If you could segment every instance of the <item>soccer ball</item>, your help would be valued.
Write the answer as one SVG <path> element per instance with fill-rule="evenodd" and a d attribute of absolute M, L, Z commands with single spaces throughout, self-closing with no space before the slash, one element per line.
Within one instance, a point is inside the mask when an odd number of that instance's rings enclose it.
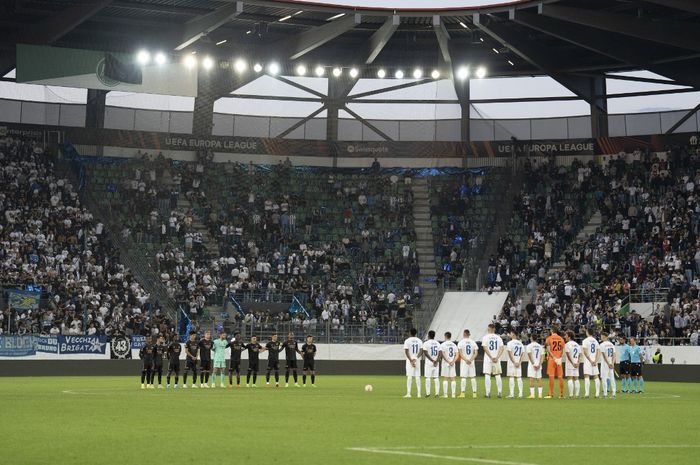
<path fill-rule="evenodd" d="M 371 384 L 367 384 L 369 385 L 366 385 L 364 389 L 365 389 L 366 392 L 372 392 L 373 390 L 373 386 Z"/>

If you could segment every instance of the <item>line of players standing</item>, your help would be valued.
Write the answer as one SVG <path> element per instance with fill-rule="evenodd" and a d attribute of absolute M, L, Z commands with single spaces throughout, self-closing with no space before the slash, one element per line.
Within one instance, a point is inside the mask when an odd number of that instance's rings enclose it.
<path fill-rule="evenodd" d="M 185 366 L 181 388 L 187 388 L 188 373 L 192 373 L 192 388 L 197 388 L 197 374 L 199 361 L 200 388 L 216 388 L 216 374 L 220 376 L 220 387 L 225 387 L 226 349 L 230 349 L 230 357 L 228 387 L 233 387 L 233 376 L 236 375 L 236 387 L 241 387 L 241 356 L 244 349 L 248 354 L 248 366 L 246 376 L 246 387 L 256 387 L 260 353 L 268 352 L 266 372 L 266 385 L 270 387 L 270 377 L 274 372 L 275 386 L 279 388 L 279 354 L 284 350 L 286 363 L 285 378 L 285 387 L 289 386 L 290 373 L 293 377 L 294 385 L 299 388 L 297 369 L 297 354 L 301 355 L 303 362 L 302 386 L 306 388 L 307 374 L 310 378 L 312 387 L 315 387 L 315 357 L 317 350 L 311 335 L 306 336 L 306 343 L 299 349 L 293 333 L 289 333 L 286 341 L 280 342 L 276 333 L 263 347 L 257 340 L 257 336 L 253 335 L 248 343 L 244 343 L 237 332 L 229 342 L 226 338 L 226 333 L 222 332 L 217 339 L 211 340 L 211 331 L 206 331 L 201 339 L 197 339 L 197 333 L 193 331 L 184 345 L 185 355 Z M 141 378 L 141 389 L 154 388 L 154 380 L 157 374 L 158 388 L 162 388 L 163 363 L 167 358 L 168 366 L 166 388 L 170 388 L 171 376 L 175 375 L 173 389 L 178 387 L 180 371 L 180 356 L 183 348 L 177 340 L 166 346 L 164 336 L 159 336 L 154 345 L 151 337 L 147 335 L 145 345 L 139 350 L 139 356 L 143 363 Z"/>
<path fill-rule="evenodd" d="M 483 370 L 485 378 L 485 397 L 490 397 L 492 375 L 495 379 L 498 398 L 502 397 L 501 360 L 502 353 L 507 352 L 507 375 L 509 379 L 509 398 L 515 398 L 515 385 L 517 380 L 519 397 L 523 398 L 522 366 L 525 361 L 529 362 L 527 372 L 530 383 L 530 399 L 536 398 L 534 390 L 537 386 L 539 398 L 543 398 L 542 371 L 546 360 L 549 383 L 549 393 L 545 398 L 554 398 L 554 379 L 559 378 L 559 397 L 564 398 L 564 365 L 566 369 L 569 398 L 580 397 L 580 365 L 583 365 L 585 397 L 590 397 L 590 379 L 594 380 L 596 398 L 600 397 L 602 378 L 603 397 L 616 396 L 615 364 L 616 346 L 610 341 L 608 333 L 601 333 L 601 343 L 597 341 L 590 329 L 586 330 L 586 337 L 580 345 L 574 340 L 575 334 L 568 330 L 565 335 L 566 341 L 560 336 L 558 328 L 552 327 L 543 347 L 535 338 L 526 346 L 520 341 L 516 332 L 510 332 L 510 341 L 504 345 L 502 338 L 496 334 L 494 324 L 489 326 L 480 346 L 484 353 Z M 439 397 L 440 387 L 438 375 L 442 376 L 443 397 L 448 398 L 448 383 L 453 398 L 457 396 L 456 383 L 456 364 L 460 363 L 461 388 L 459 398 L 465 398 L 467 379 L 471 379 L 472 398 L 477 397 L 476 362 L 479 346 L 471 339 L 469 330 L 464 330 L 462 340 L 457 344 L 451 341 L 451 333 L 446 332 L 442 343 L 435 340 L 435 331 L 429 331 L 428 340 L 424 342 L 416 337 L 417 331 L 412 328 L 411 335 L 403 344 L 406 361 L 407 389 L 406 398 L 410 398 L 412 385 L 415 378 L 417 395 L 421 398 L 420 367 L 420 358 L 425 358 L 424 369 L 426 398 L 430 396 L 432 379 L 435 387 L 435 396 Z M 622 392 L 643 393 L 644 383 L 641 371 L 641 349 L 631 337 L 629 346 L 623 338 L 618 338 L 620 342 L 620 369 L 622 377 Z"/>

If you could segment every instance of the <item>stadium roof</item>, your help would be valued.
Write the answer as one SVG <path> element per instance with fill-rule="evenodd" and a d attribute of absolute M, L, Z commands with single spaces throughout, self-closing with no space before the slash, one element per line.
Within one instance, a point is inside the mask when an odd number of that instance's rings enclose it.
<path fill-rule="evenodd" d="M 240 56 L 278 60 L 287 65 L 302 61 L 309 65 L 391 67 L 431 67 L 462 64 L 486 66 L 489 76 L 550 75 L 571 89 L 570 77 L 634 69 L 646 69 L 685 85 L 700 88 L 700 3 L 692 0 L 542 0 L 538 1 L 470 0 L 439 0 L 433 4 L 445 8 L 434 10 L 417 9 L 395 10 L 385 8 L 397 5 L 395 0 L 336 0 L 301 0 L 291 1 L 255 0 L 234 1 L 204 0 L 13 0 L 1 4 L 0 76 L 14 67 L 14 44 L 29 43 L 102 50 L 134 52 L 140 48 L 207 53 L 224 60 Z M 365 5 L 357 9 L 346 5 Z"/>

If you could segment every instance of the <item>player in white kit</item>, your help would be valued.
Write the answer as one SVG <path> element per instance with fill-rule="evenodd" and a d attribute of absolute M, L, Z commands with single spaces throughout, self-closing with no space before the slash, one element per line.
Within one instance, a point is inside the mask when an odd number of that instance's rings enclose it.
<path fill-rule="evenodd" d="M 603 391 L 603 396 L 607 398 L 609 387 L 610 389 L 611 395 L 614 399 L 616 396 L 616 391 L 615 368 L 614 370 L 616 350 L 615 346 L 609 339 L 608 332 L 601 332 L 601 341 L 599 351 L 601 355 L 600 360 L 600 374 Z"/>
<path fill-rule="evenodd" d="M 451 333 L 449 332 L 444 333 L 445 341 L 440 346 L 441 371 L 443 382 L 443 398 L 448 398 L 448 380 L 451 388 L 452 397 L 456 398 L 456 363 L 458 359 L 458 353 L 457 346 L 451 340 Z"/>
<path fill-rule="evenodd" d="M 419 358 L 422 353 L 423 342 L 417 336 L 417 331 L 415 328 L 411 328 L 410 333 L 411 337 L 407 338 L 404 343 L 404 352 L 406 359 L 407 392 L 404 398 L 410 398 L 413 379 L 415 377 L 417 397 L 421 397 L 420 368 Z"/>
<path fill-rule="evenodd" d="M 431 330 L 428 333 L 428 339 L 423 345 L 423 353 L 425 360 L 424 368 L 425 386 L 425 397 L 430 397 L 431 393 L 431 380 L 434 384 L 435 390 L 435 397 L 439 397 L 439 359 L 440 343 L 435 340 L 435 331 Z"/>
<path fill-rule="evenodd" d="M 514 398 L 514 388 L 516 379 L 517 379 L 519 398 L 523 398 L 522 365 L 521 366 L 525 351 L 522 343 L 518 338 L 517 331 L 511 330 L 510 335 L 511 339 L 506 345 L 506 351 L 508 356 L 507 365 L 507 375 L 509 379 L 509 394 L 508 398 Z"/>
<path fill-rule="evenodd" d="M 586 398 L 590 398 L 590 378 L 594 378 L 595 392 L 595 398 L 599 398 L 600 394 L 600 384 L 598 364 L 600 354 L 598 341 L 593 337 L 592 332 L 588 327 L 586 330 L 586 337 L 582 342 L 584 383 L 584 394 Z"/>
<path fill-rule="evenodd" d="M 572 330 L 568 330 L 565 335 L 566 340 L 565 349 L 566 362 L 565 375 L 568 379 L 567 383 L 568 387 L 569 398 L 579 397 L 580 393 L 579 372 L 579 367 L 581 352 L 581 347 L 574 339 L 575 336 Z"/>
<path fill-rule="evenodd" d="M 491 381 L 491 376 L 495 376 L 497 388 L 497 392 L 499 399 L 502 395 L 501 367 L 500 360 L 504 350 L 504 345 L 501 337 L 495 334 L 495 324 L 488 324 L 487 333 L 482 339 L 482 350 L 484 351 L 483 370 L 485 378 L 485 397 L 490 399 Z"/>
<path fill-rule="evenodd" d="M 539 398 L 543 398 L 542 374 L 542 370 L 544 355 L 544 349 L 534 337 L 526 347 L 526 351 L 528 360 L 528 373 L 530 394 L 529 399 L 535 399 L 535 385 L 537 385 Z"/>
<path fill-rule="evenodd" d="M 463 330 L 463 339 L 457 344 L 460 362 L 461 392 L 459 396 L 461 398 L 465 398 L 467 378 L 471 378 L 472 397 L 476 399 L 477 393 L 476 370 L 475 361 L 478 351 L 478 346 L 470 337 L 470 330 Z"/>

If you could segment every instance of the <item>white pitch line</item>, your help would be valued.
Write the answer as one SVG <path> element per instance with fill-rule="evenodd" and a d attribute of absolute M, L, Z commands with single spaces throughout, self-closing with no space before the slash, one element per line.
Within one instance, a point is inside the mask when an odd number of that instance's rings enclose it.
<path fill-rule="evenodd" d="M 539 465 L 526 462 L 518 462 L 489 459 L 484 459 L 468 457 L 449 456 L 426 453 L 401 451 L 402 450 L 390 450 L 366 448 L 348 448 L 348 450 L 363 452 L 394 455 L 430 458 L 455 461 L 479 463 L 497 465 Z"/>
<path fill-rule="evenodd" d="M 368 451 L 381 450 L 385 451 L 390 450 L 434 450 L 457 449 L 522 449 L 563 448 L 586 448 L 591 447 L 591 444 L 560 444 L 554 445 L 550 444 L 532 445 L 510 445 L 506 444 L 502 445 L 477 445 L 423 446 L 401 446 L 352 448 L 349 450 L 359 450 Z M 700 448 L 700 444 L 638 444 L 634 445 L 626 444 L 607 444 L 597 445 L 593 447 L 600 448 L 646 448 L 650 449 L 659 448 L 661 449 L 666 448 L 670 449 L 675 448 Z"/>

